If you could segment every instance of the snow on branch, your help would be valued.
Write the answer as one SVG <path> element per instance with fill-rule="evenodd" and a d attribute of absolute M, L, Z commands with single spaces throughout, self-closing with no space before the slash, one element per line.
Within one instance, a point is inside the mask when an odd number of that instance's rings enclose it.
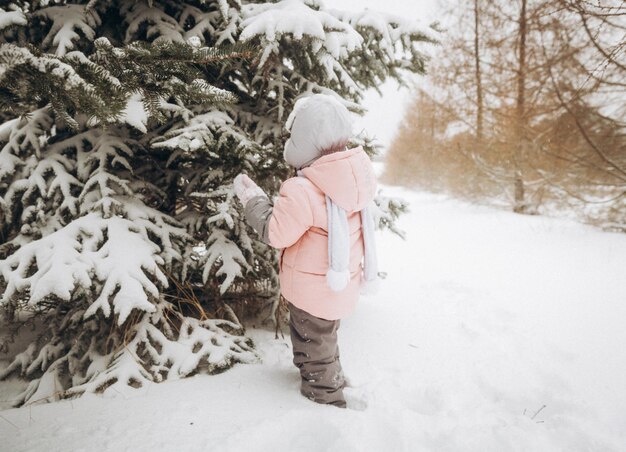
<path fill-rule="evenodd" d="M 205 283 L 216 266 L 215 276 L 222 279 L 220 286 L 220 293 L 224 294 L 236 278 L 242 276 L 242 267 L 246 269 L 250 268 L 239 246 L 234 242 L 228 238 L 228 232 L 222 229 L 215 227 L 211 233 L 206 244 L 207 249 L 201 263 L 204 267 L 202 278 Z"/>
<path fill-rule="evenodd" d="M 192 27 L 184 33 L 184 37 L 188 41 L 193 38 L 198 38 L 202 42 L 206 42 L 205 33 L 210 36 L 214 34 L 216 31 L 220 16 L 220 12 L 216 11 L 205 12 L 192 5 L 186 5 L 179 16 L 178 22 L 180 27 L 184 28 L 186 23 L 193 23 Z M 222 16 L 227 17 L 228 11 L 228 5 L 226 5 L 226 10 L 224 15 Z"/>
<path fill-rule="evenodd" d="M 174 261 L 180 261 L 182 257 L 179 251 L 180 243 L 190 238 L 187 234 L 186 229 L 170 216 L 147 206 L 135 197 L 117 197 L 124 208 L 124 215 L 135 227 L 142 236 L 145 241 L 150 241 L 156 243 L 159 249 L 159 253 L 165 263 L 166 267 L 170 268 Z"/>
<path fill-rule="evenodd" d="M 328 9 L 327 12 L 342 21 L 349 24 L 357 30 L 369 29 L 381 37 L 380 45 L 384 48 L 392 52 L 397 42 L 403 39 L 407 36 L 412 37 L 419 37 L 428 42 L 437 42 L 441 36 L 431 27 L 422 23 L 419 18 L 398 16 L 399 15 L 365 9 L 360 11 L 345 11 L 334 9 Z"/>
<path fill-rule="evenodd" d="M 0 152 L 0 183 L 5 182 L 11 177 L 15 177 L 18 169 L 24 162 L 21 157 L 29 151 L 36 155 L 40 155 L 40 148 L 42 144 L 46 140 L 46 136 L 52 123 L 52 119 L 48 113 L 47 108 L 43 108 L 32 112 L 28 117 L 16 118 L 5 123 L 0 126 L 0 141 L 5 143 Z"/>
<path fill-rule="evenodd" d="M 64 227 L 37 240 L 24 244 L 16 251 L 0 263 L 0 272 L 2 292 L 0 304 L 27 297 L 27 306 L 35 306 L 50 297 L 65 301 L 80 299 L 82 295 L 93 294 L 95 299 L 84 314 L 88 318 L 100 309 L 107 318 L 112 312 L 118 315 L 118 324 L 122 325 L 133 309 L 153 313 L 154 307 L 153 300 L 159 297 L 159 288 L 168 287 L 168 281 L 160 267 L 173 257 L 181 257 L 174 249 L 170 233 L 182 238 L 185 233 L 183 229 L 168 225 L 158 219 L 163 214 L 156 212 L 151 218 L 147 206 L 142 211 L 135 205 L 135 209 L 127 208 L 131 213 L 128 219 L 117 216 L 104 218 L 98 213 L 90 213 L 71 222 Z M 161 247 L 150 239 L 155 236 L 159 238 Z"/>
<path fill-rule="evenodd" d="M 75 147 L 77 151 L 77 175 L 83 181 L 87 181 L 92 174 L 99 170 L 114 169 L 117 165 L 130 171 L 132 170 L 129 160 L 134 156 L 134 152 L 127 143 L 129 140 L 113 134 L 104 132 L 98 129 L 92 129 L 82 134 L 76 135 L 76 140 Z M 87 140 L 90 144 L 90 149 L 85 149 L 81 144 Z"/>
<path fill-rule="evenodd" d="M 34 111 L 24 117 L 11 120 L 1 126 L 0 141 L 7 141 L 0 152 L 0 158 L 4 158 L 10 154 L 15 156 L 19 156 L 30 151 L 39 156 L 40 146 L 46 142 L 46 137 L 53 122 L 48 108 L 46 107 Z M 4 172 L 0 170 L 0 181 Z M 0 160 L 3 164 L 2 168 L 4 171 L 4 160 Z"/>
<path fill-rule="evenodd" d="M 322 49 L 336 59 L 346 57 L 348 53 L 360 47 L 363 38 L 348 24 L 343 22 L 327 12 L 311 8 L 307 3 L 300 0 L 284 0 L 278 3 L 247 4 L 241 7 L 244 19 L 242 23 L 241 40 L 246 41 L 260 36 L 265 47 L 274 49 L 276 44 L 283 35 L 290 35 L 297 40 L 307 37 L 315 41 L 314 53 Z M 265 53 L 259 66 L 262 66 L 269 55 Z"/>
<path fill-rule="evenodd" d="M 25 64 L 44 74 L 50 74 L 63 80 L 65 89 L 68 91 L 79 89 L 89 92 L 94 92 L 93 85 L 87 82 L 78 74 L 72 66 L 56 58 L 49 55 L 43 54 L 39 56 L 33 55 L 29 49 L 10 44 L 6 44 L 2 46 L 2 51 L 0 57 L 4 61 L 10 60 L 11 65 L 14 66 Z"/>
<path fill-rule="evenodd" d="M 27 19 L 23 12 L 19 10 L 8 11 L 0 7 L 0 30 L 16 25 L 23 26 L 27 24 Z"/>
<path fill-rule="evenodd" d="M 58 209 L 62 212 L 66 211 L 73 215 L 78 213 L 78 200 L 74 193 L 73 187 L 82 187 L 81 182 L 70 173 L 74 163 L 62 154 L 53 151 L 45 152 L 43 157 L 37 161 L 27 178 L 16 182 L 8 189 L 6 197 L 9 202 L 20 202 L 15 198 L 22 188 L 21 198 L 24 202 L 24 214 L 28 211 L 28 207 L 34 205 L 34 200 L 39 199 L 48 200 L 51 209 Z M 26 215 L 22 215 L 22 219 L 26 221 Z"/>
<path fill-rule="evenodd" d="M 65 301 L 81 299 L 89 293 L 96 299 L 87 311 L 89 315 L 100 309 L 108 317 L 112 311 L 119 315 L 118 322 L 123 323 L 133 309 L 152 312 L 152 301 L 159 296 L 159 287 L 167 287 L 167 280 L 159 266 L 171 267 L 173 261 L 181 259 L 180 249 L 187 236 L 185 229 L 168 215 L 147 206 L 137 198 L 126 179 L 108 171 L 117 166 L 129 172 L 131 168 L 129 160 L 134 152 L 120 137 L 95 128 L 49 144 L 41 153 L 41 159 L 29 158 L 29 173 L 11 184 L 4 199 L 9 214 L 23 198 L 27 207 L 22 211 L 22 230 L 11 242 L 23 245 L 0 263 L 1 304 L 27 297 L 27 305 L 34 306 L 51 297 Z M 30 214 L 37 218 L 45 212 L 40 225 L 27 228 Z M 66 209 L 74 220 L 65 224 L 62 213 Z M 43 237 L 34 233 L 30 239 L 23 236 L 31 231 L 48 232 Z M 23 137 L 23 126 L 13 129 L 12 134 Z M 76 161 L 71 161 L 64 153 L 76 154 Z"/>
<path fill-rule="evenodd" d="M 121 10 L 121 14 L 125 19 L 128 24 L 126 31 L 126 42 L 131 42 L 136 39 L 162 40 L 168 42 L 185 42 L 184 34 L 184 30 L 174 18 L 163 11 L 162 7 L 155 6 L 151 5 L 151 2 L 135 1 L 125 3 Z M 145 36 L 137 36 L 138 32 L 145 26 Z"/>
<path fill-rule="evenodd" d="M 232 151 L 243 148 L 257 147 L 256 143 L 252 141 L 235 126 L 233 120 L 224 111 L 213 110 L 198 115 L 190 119 L 188 123 L 172 129 L 163 136 L 152 142 L 151 147 L 156 148 L 165 148 L 185 152 L 193 152 L 203 148 L 212 149 L 220 147 L 227 140 L 231 140 L 235 147 Z M 175 152 L 170 158 L 170 162 L 177 158 L 179 154 Z"/>
<path fill-rule="evenodd" d="M 219 373 L 237 363 L 251 363 L 259 361 L 259 357 L 255 352 L 251 340 L 242 335 L 243 329 L 240 324 L 224 320 L 212 319 L 200 320 L 183 316 L 171 303 L 161 300 L 156 302 L 152 313 L 145 313 L 128 322 L 123 337 L 111 336 L 110 326 L 105 323 L 98 323 L 95 318 L 83 321 L 80 329 L 76 330 L 74 319 L 82 317 L 83 311 L 81 307 L 72 307 L 65 315 L 51 316 L 49 320 L 51 337 L 46 338 L 45 344 L 39 347 L 34 341 L 0 372 L 0 380 L 14 373 L 34 378 L 14 402 L 15 406 L 47 400 L 72 397 L 85 393 L 126 393 L 133 387 L 142 387 L 151 383 L 179 379 L 197 372 Z M 68 343 L 64 338 L 70 329 L 75 340 Z"/>
<path fill-rule="evenodd" d="M 83 184 L 73 173 L 75 162 L 67 156 L 66 148 L 82 144 L 81 136 L 77 136 L 48 145 L 49 139 L 46 127 L 50 127 L 51 119 L 45 109 L 40 109 L 27 118 L 10 121 L 14 126 L 8 134 L 1 135 L 0 140 L 8 140 L 0 152 L 1 181 L 8 184 L 6 190 L 0 190 L 4 220 L 8 226 L 16 220 L 15 215 L 19 215 L 20 228 L 13 230 L 19 231 L 23 239 L 32 234 L 37 235 L 41 234 L 51 212 L 56 222 L 63 223 L 63 217 L 78 215 L 78 194 Z M 49 227 L 54 222 L 48 222 Z M 52 227 L 49 231 L 56 229 Z"/>
<path fill-rule="evenodd" d="M 82 218 L 55 232 L 35 241 L 22 245 L 19 250 L 0 262 L 0 288 L 3 288 L 0 304 L 8 303 L 14 299 L 28 297 L 27 305 L 35 306 L 47 297 L 55 297 L 62 300 L 69 300 L 75 291 L 88 290 L 91 285 L 91 278 L 89 274 L 92 265 L 84 255 L 85 243 L 102 241 L 102 230 L 96 226 L 97 220 L 91 215 Z"/>
<path fill-rule="evenodd" d="M 122 325 L 130 313 L 134 309 L 147 312 L 153 312 L 155 308 L 149 300 L 149 296 L 154 299 L 158 297 L 160 291 L 147 274 L 157 279 L 162 287 L 168 287 L 167 278 L 159 268 L 164 262 L 162 257 L 158 255 L 159 247 L 144 238 L 142 228 L 138 228 L 132 221 L 117 217 L 113 217 L 106 220 L 102 226 L 106 225 L 107 239 L 99 249 L 91 251 L 86 257 L 91 263 L 91 267 L 97 280 L 104 283 L 98 297 L 89 307 L 84 315 L 86 319 L 94 314 L 100 308 L 107 318 L 111 313 L 111 304 L 115 314 L 118 314 L 118 325 Z"/>
<path fill-rule="evenodd" d="M 81 32 L 89 41 L 93 41 L 95 34 L 94 29 L 101 24 L 101 20 L 95 9 L 86 9 L 84 5 L 65 4 L 65 5 L 47 7 L 33 13 L 33 17 L 43 18 L 53 23 L 42 43 L 43 48 L 55 47 L 57 56 L 64 56 L 68 50 L 75 48 L 75 41 L 79 40 L 81 37 L 77 31 Z"/>
<path fill-rule="evenodd" d="M 373 212 L 374 218 L 374 222 L 379 230 L 387 229 L 402 238 L 406 238 L 406 233 L 397 227 L 396 221 L 400 214 L 406 212 L 408 208 L 408 204 L 403 200 L 399 198 L 383 196 L 380 192 L 375 198 L 374 201 L 376 207 Z"/>
<path fill-rule="evenodd" d="M 144 103 L 144 99 L 140 93 L 133 93 L 128 99 L 125 107 L 121 114 L 117 118 L 119 122 L 128 124 L 140 131 L 146 134 L 147 130 L 147 123 L 150 114 Z"/>

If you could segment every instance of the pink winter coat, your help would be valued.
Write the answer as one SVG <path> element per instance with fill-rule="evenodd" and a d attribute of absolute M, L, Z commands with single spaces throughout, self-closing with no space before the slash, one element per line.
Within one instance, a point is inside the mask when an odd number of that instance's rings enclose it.
<path fill-rule="evenodd" d="M 358 299 L 361 280 L 362 262 L 364 249 L 359 211 L 372 201 L 376 190 L 376 179 L 370 159 L 360 146 L 321 157 L 301 172 L 307 177 L 296 177 L 286 180 L 280 188 L 279 197 L 275 202 L 269 224 L 269 242 L 273 247 L 282 249 L 280 260 L 280 275 L 281 293 L 291 303 L 317 317 L 332 320 L 343 318 L 353 310 Z M 325 193 L 338 205 L 347 211 L 351 246 L 350 264 L 351 282 L 343 291 L 335 292 L 328 287 L 325 276 L 328 270 L 328 241 Z"/>

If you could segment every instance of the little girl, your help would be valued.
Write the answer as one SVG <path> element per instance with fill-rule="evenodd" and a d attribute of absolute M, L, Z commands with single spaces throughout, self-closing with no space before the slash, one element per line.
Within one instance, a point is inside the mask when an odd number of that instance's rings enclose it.
<path fill-rule="evenodd" d="M 337 332 L 341 319 L 351 313 L 357 301 L 362 283 L 375 281 L 377 275 L 372 215 L 368 206 L 372 201 L 376 190 L 376 179 L 370 159 L 361 147 L 347 149 L 346 145 L 353 134 L 350 113 L 339 101 L 328 95 L 317 94 L 297 101 L 285 125 L 291 134 L 283 152 L 286 162 L 298 170 L 298 177 L 292 177 L 282 184 L 278 198 L 272 203 L 266 195 L 248 176 L 241 174 L 234 180 L 235 192 L 243 205 L 246 220 L 261 236 L 266 243 L 281 250 L 279 269 L 281 293 L 288 302 L 293 359 L 301 374 L 301 394 L 317 402 L 346 408 L 343 390 L 345 385 L 337 344 Z"/>

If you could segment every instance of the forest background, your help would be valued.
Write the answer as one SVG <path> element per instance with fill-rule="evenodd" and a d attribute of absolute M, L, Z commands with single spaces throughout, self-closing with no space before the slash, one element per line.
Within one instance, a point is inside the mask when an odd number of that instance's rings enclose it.
<path fill-rule="evenodd" d="M 479 202 L 494 204 L 522 213 L 568 216 L 612 230 L 626 230 L 626 139 L 624 133 L 626 106 L 626 6 L 621 2 L 519 0 L 512 2 L 474 0 L 470 2 L 447 2 L 441 5 L 441 17 L 445 18 L 443 41 L 434 57 L 425 83 L 416 84 L 413 101 L 388 153 L 385 180 Z"/>

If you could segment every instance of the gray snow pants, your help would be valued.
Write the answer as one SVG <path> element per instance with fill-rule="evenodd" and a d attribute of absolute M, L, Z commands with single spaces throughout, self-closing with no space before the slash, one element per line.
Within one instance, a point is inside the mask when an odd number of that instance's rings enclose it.
<path fill-rule="evenodd" d="M 290 332 L 293 351 L 293 363 L 299 368 L 301 376 L 301 393 L 306 397 L 318 403 L 329 404 L 344 408 L 346 404 L 342 391 L 345 385 L 344 377 L 339 359 L 339 352 L 337 344 L 337 332 L 341 320 L 332 321 L 316 317 L 288 302 L 290 317 Z"/>

